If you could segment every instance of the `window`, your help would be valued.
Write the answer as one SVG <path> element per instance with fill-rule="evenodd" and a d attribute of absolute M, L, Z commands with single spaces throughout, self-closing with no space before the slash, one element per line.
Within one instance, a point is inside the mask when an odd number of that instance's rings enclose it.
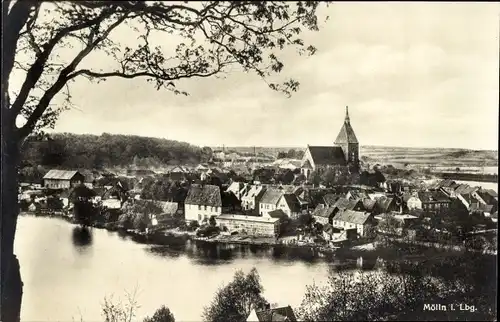
<path fill-rule="evenodd" d="M 200 222 L 202 217 L 201 214 L 198 214 L 198 219 Z"/>
<path fill-rule="evenodd" d="M 207 206 L 205 204 L 204 208 L 205 212 L 207 210 Z"/>
<path fill-rule="evenodd" d="M 198 210 L 201 210 L 201 205 L 198 205 Z"/>

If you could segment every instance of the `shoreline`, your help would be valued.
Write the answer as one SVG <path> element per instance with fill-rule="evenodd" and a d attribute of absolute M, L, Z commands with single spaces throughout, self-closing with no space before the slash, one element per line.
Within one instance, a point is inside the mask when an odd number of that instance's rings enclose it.
<path fill-rule="evenodd" d="M 150 233 L 142 233 L 131 230 L 127 230 L 112 226 L 107 223 L 93 223 L 87 227 L 122 233 L 131 237 L 138 242 L 154 245 L 170 245 L 166 240 L 172 237 L 211 244 L 230 245 L 239 245 L 271 247 L 276 247 L 292 249 L 320 249 L 323 251 L 335 252 L 338 247 L 326 247 L 322 245 L 314 244 L 289 244 L 277 241 L 277 238 L 248 236 L 238 236 L 236 239 L 230 236 L 199 237 L 193 232 L 185 231 L 181 231 L 174 229 L 167 229 Z M 79 226 L 73 219 L 62 212 L 47 213 L 43 214 L 26 211 L 22 211 L 19 215 L 24 215 L 36 217 L 53 218 L 57 218 L 62 219 L 76 226 Z M 272 239 L 275 241 L 270 241 Z"/>
<path fill-rule="evenodd" d="M 88 227 L 91 228 L 102 229 L 129 237 L 134 242 L 155 247 L 185 245 L 190 242 L 194 242 L 203 247 L 222 247 L 223 250 L 247 247 L 273 251 L 277 254 L 285 254 L 298 260 L 315 258 L 325 260 L 329 262 L 341 262 L 341 265 L 355 264 L 368 269 L 379 262 L 404 260 L 417 261 L 433 258 L 437 259 L 443 256 L 460 256 L 466 250 L 456 250 L 414 245 L 420 249 L 417 253 L 403 253 L 391 247 L 377 248 L 365 248 L 361 245 L 369 245 L 367 242 L 334 248 L 316 244 L 308 244 L 302 245 L 281 243 L 277 242 L 271 243 L 257 243 L 254 238 L 245 238 L 248 240 L 221 240 L 222 235 L 217 238 L 196 237 L 193 232 L 170 230 L 148 234 L 135 232 L 131 230 L 118 229 L 111 229 L 104 224 L 97 223 Z M 26 216 L 63 219 L 76 227 L 78 226 L 72 218 L 62 213 L 40 214 L 28 212 L 20 212 L 21 216 Z"/>

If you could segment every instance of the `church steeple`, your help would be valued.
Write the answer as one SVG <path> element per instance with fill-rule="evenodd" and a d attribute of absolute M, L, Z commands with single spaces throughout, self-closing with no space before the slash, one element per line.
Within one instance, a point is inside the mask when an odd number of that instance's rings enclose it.
<path fill-rule="evenodd" d="M 353 165 L 357 165 L 359 161 L 359 143 L 357 139 L 353 129 L 350 123 L 350 119 L 348 110 L 348 106 L 346 106 L 345 118 L 341 129 L 334 143 L 337 146 L 341 147 L 342 149 L 347 163 Z"/>

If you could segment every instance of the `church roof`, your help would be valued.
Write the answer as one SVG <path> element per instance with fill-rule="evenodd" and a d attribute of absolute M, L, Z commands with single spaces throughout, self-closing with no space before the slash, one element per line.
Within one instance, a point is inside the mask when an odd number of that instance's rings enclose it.
<path fill-rule="evenodd" d="M 335 141 L 335 144 L 355 143 L 359 143 L 357 139 L 353 129 L 351 125 L 350 126 L 350 121 L 348 112 L 348 108 L 346 106 L 346 115 L 344 123 Z"/>
<path fill-rule="evenodd" d="M 315 165 L 345 165 L 346 164 L 344 153 L 341 147 L 333 146 L 310 146 L 308 147 L 311 156 Z"/>
<path fill-rule="evenodd" d="M 358 141 L 355 134 L 353 129 L 350 124 L 351 123 L 345 122 L 344 123 L 335 141 L 335 144 L 356 143 L 358 143 Z"/>

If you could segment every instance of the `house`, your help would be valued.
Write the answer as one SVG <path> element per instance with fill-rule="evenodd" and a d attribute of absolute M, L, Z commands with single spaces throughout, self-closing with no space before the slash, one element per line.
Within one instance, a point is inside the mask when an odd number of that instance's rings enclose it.
<path fill-rule="evenodd" d="M 219 216 L 222 212 L 222 201 L 220 187 L 213 185 L 206 185 L 192 184 L 188 192 L 185 201 L 185 220 L 189 222 L 192 221 L 198 221 L 200 224 L 203 220 L 207 220 L 212 216 Z"/>
<path fill-rule="evenodd" d="M 277 208 L 277 204 L 283 193 L 281 190 L 274 188 L 268 188 L 264 193 L 259 203 L 259 214 L 262 216 L 266 214 L 270 211 L 278 209 Z"/>
<path fill-rule="evenodd" d="M 176 166 L 174 167 L 168 171 L 168 176 L 169 174 L 170 179 L 175 180 L 185 180 L 187 175 L 190 171 L 186 167 L 182 166 Z"/>
<path fill-rule="evenodd" d="M 484 199 L 485 204 L 494 205 L 498 204 L 498 196 L 496 192 L 494 190 L 490 189 L 481 189 L 475 192 L 480 196 L 483 201 Z"/>
<path fill-rule="evenodd" d="M 259 185 L 252 185 L 244 195 L 242 196 L 241 201 L 241 205 L 243 210 L 252 210 L 254 209 L 259 210 L 260 208 L 259 203 L 266 190 L 265 186 Z"/>
<path fill-rule="evenodd" d="M 395 197 L 388 197 L 384 196 L 384 197 L 379 198 L 376 200 L 375 211 L 378 213 L 386 213 L 395 211 L 396 212 L 401 212 L 400 205 Z"/>
<path fill-rule="evenodd" d="M 486 217 L 491 217 L 492 213 L 494 213 L 495 210 L 493 205 L 487 205 L 479 203 L 473 203 L 472 205 L 471 203 L 470 212 L 472 214 L 480 214 L 485 216 Z"/>
<path fill-rule="evenodd" d="M 342 210 L 347 210 L 362 211 L 363 209 L 363 204 L 362 200 L 349 200 L 345 198 L 339 198 L 333 207 L 337 209 L 337 211 Z"/>
<path fill-rule="evenodd" d="M 264 310 L 260 310 L 252 309 L 246 321 L 249 322 L 259 322 L 266 321 L 264 322 L 285 321 L 297 321 L 293 309 L 289 306 L 285 306 L 287 307 L 269 308 Z"/>
<path fill-rule="evenodd" d="M 301 204 L 298 198 L 295 194 L 283 194 L 279 199 L 277 203 L 277 209 L 279 209 L 286 213 L 288 217 L 294 219 L 298 217 L 301 213 L 302 207 L 301 209 Z"/>
<path fill-rule="evenodd" d="M 248 185 L 244 183 L 240 182 L 232 182 L 226 190 L 227 192 L 231 192 L 235 195 L 238 200 L 241 200 L 247 189 Z"/>
<path fill-rule="evenodd" d="M 280 218 L 276 218 L 269 216 L 263 217 L 232 214 L 222 214 L 216 217 L 216 222 L 222 229 L 226 228 L 230 232 L 238 231 L 239 233 L 255 236 L 275 237 L 279 236 L 280 230 Z"/>
<path fill-rule="evenodd" d="M 369 197 L 368 194 L 363 191 L 357 190 L 350 190 L 346 193 L 345 198 L 348 199 L 354 199 L 354 200 L 367 198 Z"/>
<path fill-rule="evenodd" d="M 162 213 L 158 215 L 154 215 L 156 214 L 151 215 L 151 222 L 153 226 L 157 226 L 158 224 L 162 224 L 167 223 L 171 220 L 172 216 L 178 214 L 180 209 L 179 210 L 179 205 L 177 202 L 163 201 L 155 201 L 156 204 L 161 207 L 162 211 Z M 150 202 L 154 200 L 146 200 Z M 135 202 L 141 202 L 142 200 L 138 201 Z"/>
<path fill-rule="evenodd" d="M 451 203 L 451 199 L 447 195 L 441 191 L 437 190 L 438 191 L 418 191 L 418 197 L 422 203 L 422 208 L 424 211 L 437 213 L 442 212 L 449 208 Z"/>
<path fill-rule="evenodd" d="M 209 168 L 208 166 L 203 164 L 198 164 L 200 165 L 196 166 L 194 170 L 198 172 L 204 172 L 210 169 Z"/>
<path fill-rule="evenodd" d="M 78 171 L 73 170 L 69 171 L 65 170 L 59 170 L 51 169 L 43 178 L 44 187 L 50 189 L 68 189 L 84 183 L 86 178 Z"/>
<path fill-rule="evenodd" d="M 316 222 L 321 224 L 323 225 L 330 224 L 333 222 L 333 218 L 336 213 L 336 208 L 323 205 L 318 205 L 314 211 L 313 211 L 312 215 Z"/>
<path fill-rule="evenodd" d="M 229 213 L 242 210 L 241 209 L 241 201 L 237 198 L 233 192 L 229 191 L 222 191 L 221 194 L 222 208 L 222 212 L 225 213 Z"/>
<path fill-rule="evenodd" d="M 330 241 L 338 239 L 343 231 L 341 229 L 333 227 L 331 224 L 327 223 L 323 225 L 323 236 L 325 240 Z"/>
<path fill-rule="evenodd" d="M 422 209 L 422 201 L 418 198 L 418 193 L 404 193 L 402 197 L 402 200 L 405 207 L 409 210 L 418 209 Z"/>
<path fill-rule="evenodd" d="M 377 201 L 369 198 L 364 198 L 363 200 L 362 198 L 363 207 L 365 211 L 370 212 L 374 212 L 375 210 L 376 205 Z"/>
<path fill-rule="evenodd" d="M 329 207 L 334 206 L 337 201 L 342 197 L 341 194 L 337 194 L 330 193 L 323 195 L 323 204 Z"/>
<path fill-rule="evenodd" d="M 332 226 L 343 229 L 356 229 L 358 236 L 366 236 L 369 232 L 369 228 L 374 224 L 373 218 L 369 213 L 362 211 L 355 211 L 345 209 L 347 210 L 340 211 L 334 216 Z"/>
<path fill-rule="evenodd" d="M 101 197 L 102 205 L 109 209 L 120 209 L 123 204 L 127 199 L 127 192 L 120 182 L 105 190 Z"/>

